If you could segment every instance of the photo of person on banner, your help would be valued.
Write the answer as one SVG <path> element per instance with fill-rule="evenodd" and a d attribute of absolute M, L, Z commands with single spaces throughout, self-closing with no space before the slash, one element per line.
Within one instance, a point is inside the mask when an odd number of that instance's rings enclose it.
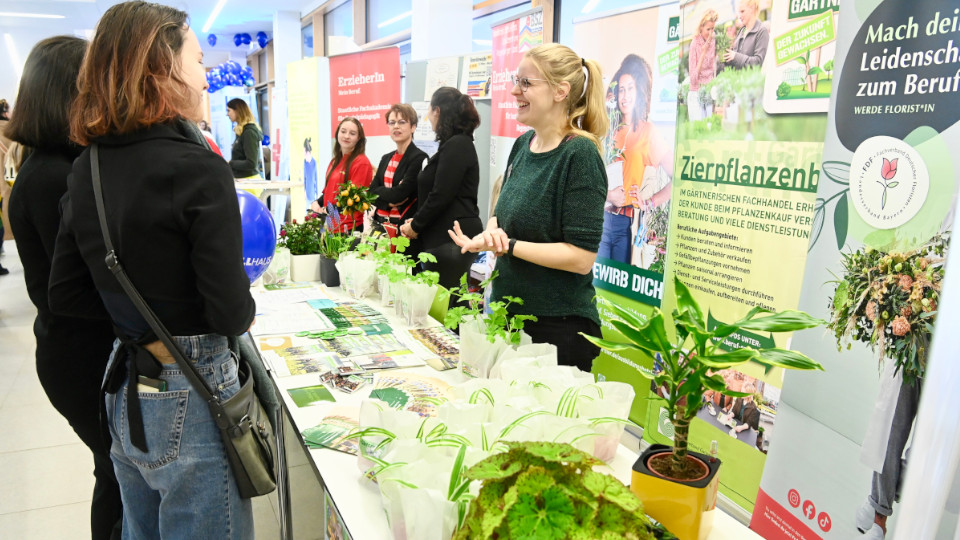
<path fill-rule="evenodd" d="M 702 16 L 698 25 L 696 34 L 691 43 L 688 58 L 688 64 L 690 84 L 687 99 L 689 120 L 701 120 L 712 115 L 713 111 L 712 103 L 707 96 L 700 96 L 701 86 L 706 90 L 706 85 L 717 76 L 717 57 L 715 28 L 719 15 L 714 9 L 707 9 Z"/>
<path fill-rule="evenodd" d="M 611 118 L 611 128 L 605 144 L 607 162 L 608 188 L 604 217 L 604 227 L 598 256 L 647 269 L 658 259 L 658 249 L 664 247 L 666 237 L 651 230 L 651 221 L 661 214 L 665 214 L 671 191 L 673 170 L 673 151 L 649 119 L 652 95 L 652 72 L 648 62 L 636 54 L 628 54 L 612 78 L 608 91 L 608 111 Z"/>
<path fill-rule="evenodd" d="M 762 66 L 769 46 L 769 31 L 765 23 L 758 19 L 759 9 L 758 0 L 740 0 L 737 11 L 738 18 L 735 24 L 736 37 L 732 45 L 724 54 L 723 59 L 727 66 L 737 69 L 751 67 Z"/>
<path fill-rule="evenodd" d="M 316 160 L 312 155 L 311 137 L 306 137 L 303 142 L 304 154 L 304 181 L 305 193 L 307 200 L 315 200 L 319 197 L 318 188 L 318 181 L 317 164 Z"/>

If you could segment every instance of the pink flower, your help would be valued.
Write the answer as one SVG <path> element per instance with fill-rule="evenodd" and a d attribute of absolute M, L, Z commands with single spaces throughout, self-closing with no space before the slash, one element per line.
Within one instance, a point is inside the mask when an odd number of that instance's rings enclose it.
<path fill-rule="evenodd" d="M 295 219 L 293 219 L 292 222 L 292 224 L 297 224 L 297 220 Z"/>
<path fill-rule="evenodd" d="M 281 237 L 285 237 L 287 235 L 287 231 L 285 229 L 281 229 L 280 234 Z"/>
<path fill-rule="evenodd" d="M 907 334 L 910 330 L 911 326 L 908 320 L 904 316 L 899 316 L 892 321 L 891 326 L 892 331 L 895 336 L 903 336 Z"/>
<path fill-rule="evenodd" d="M 872 300 L 868 302 L 865 311 L 865 313 L 868 319 L 872 321 L 876 321 L 877 317 L 877 302 Z"/>
<path fill-rule="evenodd" d="M 896 176 L 897 172 L 897 166 L 898 158 L 891 160 L 886 159 L 888 158 L 883 158 L 881 173 L 884 180 L 889 180 Z"/>
<path fill-rule="evenodd" d="M 904 291 L 909 292 L 913 284 L 913 280 L 911 276 L 903 274 L 898 276 L 898 284 Z"/>
<path fill-rule="evenodd" d="M 913 312 L 913 307 L 908 305 L 903 307 L 900 311 L 900 315 L 904 317 L 908 317 L 912 316 Z"/>

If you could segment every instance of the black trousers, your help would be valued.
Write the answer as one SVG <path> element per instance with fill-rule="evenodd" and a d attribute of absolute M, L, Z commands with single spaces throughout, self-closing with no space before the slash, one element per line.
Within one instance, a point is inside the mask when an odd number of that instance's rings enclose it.
<path fill-rule="evenodd" d="M 591 372 L 593 361 L 600 353 L 600 349 L 582 336 L 580 332 L 595 337 L 602 337 L 600 326 L 593 320 L 577 316 L 561 316 L 557 317 L 539 316 L 537 322 L 527 321 L 523 329 L 532 339 L 536 343 L 548 343 L 556 345 L 558 350 L 558 364 L 574 366 L 585 372 Z"/>
<path fill-rule="evenodd" d="M 111 339 L 95 347 L 77 347 L 72 354 L 44 354 L 38 351 L 36 364 L 39 379 L 50 402 L 59 413 L 66 418 L 71 427 L 93 454 L 95 483 L 91 503 L 91 539 L 96 540 L 120 539 L 122 505 L 119 488 L 109 450 L 101 433 L 100 412 L 102 396 L 100 388 L 112 343 Z"/>
<path fill-rule="evenodd" d="M 460 247 L 451 241 L 442 245 L 422 250 L 435 256 L 438 263 L 424 264 L 424 270 L 439 272 L 439 284 L 446 288 L 454 288 L 459 287 L 462 274 L 469 272 L 471 266 L 476 258 L 476 254 L 470 253 L 460 254 Z M 451 307 L 455 305 L 455 299 L 451 296 Z"/>

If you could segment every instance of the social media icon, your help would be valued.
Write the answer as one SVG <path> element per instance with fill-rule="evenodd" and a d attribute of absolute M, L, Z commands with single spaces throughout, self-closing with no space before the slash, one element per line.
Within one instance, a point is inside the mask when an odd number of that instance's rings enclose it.
<path fill-rule="evenodd" d="M 816 510 L 815 506 L 813 502 L 808 500 L 803 503 L 803 512 L 805 517 L 809 520 L 814 520 L 816 516 Z"/>
<path fill-rule="evenodd" d="M 801 500 L 800 496 L 797 490 L 791 489 L 788 493 L 788 503 L 795 508 L 800 506 Z"/>
<path fill-rule="evenodd" d="M 832 522 L 830 516 L 825 512 L 821 512 L 818 517 L 817 520 L 819 527 L 825 532 L 829 532 L 832 526 Z"/>

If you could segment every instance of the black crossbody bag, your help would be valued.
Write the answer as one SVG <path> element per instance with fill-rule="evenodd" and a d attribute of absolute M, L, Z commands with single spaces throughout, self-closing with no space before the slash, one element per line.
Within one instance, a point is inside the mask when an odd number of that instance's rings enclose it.
<path fill-rule="evenodd" d="M 241 498 L 250 498 L 267 494 L 276 490 L 275 435 L 268 415 L 256 394 L 254 381 L 248 364 L 238 356 L 238 371 L 241 388 L 233 397 L 221 403 L 204 381 L 194 364 L 188 360 L 169 332 L 144 300 L 124 270 L 114 249 L 107 226 L 100 175 L 98 146 L 94 143 L 90 148 L 93 187 L 101 230 L 107 252 L 105 262 L 137 309 L 173 357 L 195 390 L 208 405 L 221 434 L 227 456 L 238 485 Z M 136 384 L 135 380 L 127 384 Z"/>

